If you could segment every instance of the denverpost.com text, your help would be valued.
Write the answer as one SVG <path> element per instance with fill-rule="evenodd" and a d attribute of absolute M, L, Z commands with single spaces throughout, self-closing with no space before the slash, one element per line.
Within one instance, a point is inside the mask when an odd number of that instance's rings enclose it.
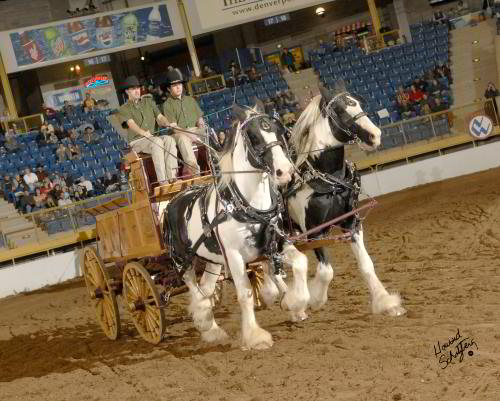
<path fill-rule="evenodd" d="M 232 9 L 232 15 L 238 15 L 248 13 L 270 8 L 283 7 L 295 2 L 298 0 L 252 0 L 223 0 L 225 10 Z"/>

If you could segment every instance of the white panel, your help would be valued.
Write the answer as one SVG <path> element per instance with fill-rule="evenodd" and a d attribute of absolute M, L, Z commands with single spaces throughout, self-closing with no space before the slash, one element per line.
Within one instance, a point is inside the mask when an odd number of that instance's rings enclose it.
<path fill-rule="evenodd" d="M 498 167 L 500 166 L 500 141 L 490 144 L 453 153 L 397 167 L 368 174 L 362 177 L 362 186 L 365 192 L 372 196 L 377 196 L 393 192 L 399 191 L 404 189 L 459 176 L 466 175 Z"/>
<path fill-rule="evenodd" d="M 81 275 L 78 253 L 78 251 L 73 251 L 45 258 L 41 258 L 37 260 L 0 269 L 0 298 L 19 293 L 38 289 L 48 285 L 58 284 Z"/>
<path fill-rule="evenodd" d="M 188 17 L 193 35 L 199 34 L 260 19 L 293 11 L 326 2 L 323 0 L 184 0 Z"/>

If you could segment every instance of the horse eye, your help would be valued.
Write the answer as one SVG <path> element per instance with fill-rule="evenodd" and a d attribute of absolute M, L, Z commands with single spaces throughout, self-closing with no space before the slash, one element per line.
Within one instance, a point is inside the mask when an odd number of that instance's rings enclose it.
<path fill-rule="evenodd" d="M 261 128 L 266 131 L 269 131 L 271 129 L 271 125 L 266 121 L 262 121 L 261 124 Z"/>

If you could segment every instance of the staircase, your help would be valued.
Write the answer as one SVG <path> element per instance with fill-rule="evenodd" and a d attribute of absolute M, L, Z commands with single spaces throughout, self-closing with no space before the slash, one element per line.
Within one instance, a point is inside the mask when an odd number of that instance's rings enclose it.
<path fill-rule="evenodd" d="M 482 99 L 488 83 L 491 80 L 498 88 L 498 78 L 496 52 L 495 40 L 496 34 L 496 28 L 494 19 L 490 19 L 479 23 L 475 26 L 466 27 L 450 31 L 451 36 L 450 41 L 450 48 L 451 52 L 450 65 L 452 71 L 453 81 L 452 88 L 454 99 L 454 106 L 460 106 L 473 103 L 477 99 Z M 475 63 L 474 59 L 479 59 Z"/>
<path fill-rule="evenodd" d="M 301 70 L 296 73 L 283 74 L 284 79 L 286 80 L 291 91 L 295 94 L 298 99 L 299 103 L 299 108 L 303 110 L 308 104 L 312 97 L 319 94 L 319 80 L 313 69 L 310 68 L 308 69 Z"/>
<path fill-rule="evenodd" d="M 14 206 L 2 199 L 0 199 L 0 250 L 7 249 L 37 242 L 37 240 L 42 241 L 48 237 L 48 234 L 37 227 L 31 219 L 29 219 L 18 213 Z"/>

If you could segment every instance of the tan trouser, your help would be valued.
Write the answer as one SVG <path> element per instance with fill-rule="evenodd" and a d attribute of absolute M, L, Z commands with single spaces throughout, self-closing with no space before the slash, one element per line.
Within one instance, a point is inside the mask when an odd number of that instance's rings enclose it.
<path fill-rule="evenodd" d="M 130 147 L 136 152 L 141 152 L 151 154 L 157 176 L 159 182 L 176 178 L 178 165 L 177 164 L 177 152 L 175 139 L 171 136 L 161 136 L 142 138 L 138 139 L 130 143 Z"/>
<path fill-rule="evenodd" d="M 176 131 L 174 131 L 173 137 L 182 156 L 184 162 L 186 162 L 188 167 L 192 174 L 200 174 L 200 169 L 195 154 L 193 150 L 193 142 L 199 138 L 195 135 L 191 135 L 187 133 Z M 189 131 L 201 133 L 200 129 L 194 127 L 192 128 L 188 128 Z"/>

